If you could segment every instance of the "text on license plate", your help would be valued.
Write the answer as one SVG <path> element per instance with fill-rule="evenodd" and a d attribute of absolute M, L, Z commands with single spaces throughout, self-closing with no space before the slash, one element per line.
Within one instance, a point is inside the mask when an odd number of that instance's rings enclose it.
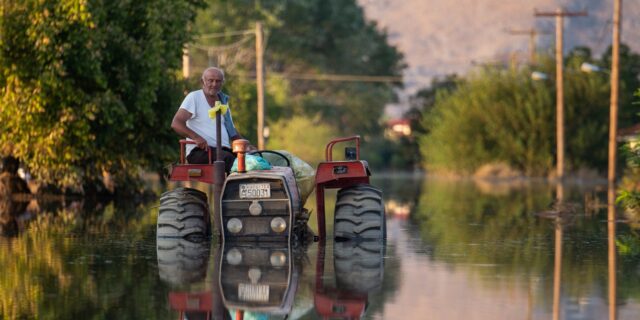
<path fill-rule="evenodd" d="M 240 195 L 239 195 L 241 199 L 248 198 L 271 198 L 270 189 L 270 183 L 257 183 L 255 184 L 240 184 Z"/>
<path fill-rule="evenodd" d="M 262 302 L 269 302 L 269 285 L 248 284 L 240 283 L 238 285 L 238 294 L 239 300 L 243 301 Z"/>

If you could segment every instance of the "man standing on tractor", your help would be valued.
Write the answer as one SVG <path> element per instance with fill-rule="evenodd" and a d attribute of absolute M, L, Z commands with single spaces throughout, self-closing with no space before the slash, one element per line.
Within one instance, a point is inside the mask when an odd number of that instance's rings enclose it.
<path fill-rule="evenodd" d="M 216 125 L 215 118 L 210 118 L 209 111 L 213 108 L 220 108 L 222 114 L 221 121 L 222 128 L 221 135 L 222 156 L 225 163 L 225 171 L 229 173 L 236 157 L 230 150 L 231 141 L 243 138 L 237 131 L 233 123 L 230 109 L 228 105 L 229 96 L 223 93 L 221 89 L 224 83 L 224 71 L 215 67 L 210 67 L 204 70 L 201 80 L 202 89 L 190 92 L 185 98 L 174 116 L 171 125 L 174 131 L 195 143 L 186 145 L 187 161 L 192 164 L 208 164 L 208 149 L 210 148 L 215 160 L 216 149 Z"/>

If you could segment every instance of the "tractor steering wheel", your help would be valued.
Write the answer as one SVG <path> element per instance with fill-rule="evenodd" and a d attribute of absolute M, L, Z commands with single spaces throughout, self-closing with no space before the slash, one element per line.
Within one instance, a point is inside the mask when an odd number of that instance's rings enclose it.
<path fill-rule="evenodd" d="M 259 156 L 264 158 L 263 156 L 263 152 L 264 153 L 274 154 L 285 160 L 286 164 L 287 167 L 291 167 L 291 164 L 288 158 L 283 154 L 279 152 L 271 150 L 254 150 L 256 151 L 251 151 L 247 153 L 252 155 L 254 154 L 258 154 Z"/>

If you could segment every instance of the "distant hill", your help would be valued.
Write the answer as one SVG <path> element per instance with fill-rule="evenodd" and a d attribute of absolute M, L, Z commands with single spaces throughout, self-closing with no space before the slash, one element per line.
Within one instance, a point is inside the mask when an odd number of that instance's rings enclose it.
<path fill-rule="evenodd" d="M 538 36 L 537 50 L 553 52 L 554 44 L 555 20 L 551 18 L 534 18 L 534 8 L 540 11 L 553 11 L 559 7 L 564 7 L 571 11 L 588 10 L 588 17 L 565 18 L 565 52 L 576 46 L 589 46 L 598 57 L 611 44 L 613 0 L 358 0 L 368 18 L 377 21 L 380 27 L 387 30 L 391 43 L 397 46 L 404 54 L 409 67 L 405 74 L 405 82 L 409 92 L 428 85 L 432 77 L 454 73 L 463 74 L 473 67 L 474 63 L 484 63 L 497 61 L 506 61 L 515 53 L 515 58 L 522 61 L 528 57 L 528 49 L 529 37 L 525 35 L 510 35 L 506 30 L 523 30 L 533 28 L 551 32 L 551 34 Z M 634 51 L 640 51 L 640 0 L 623 1 L 623 18 L 622 41 L 631 46 Z"/>

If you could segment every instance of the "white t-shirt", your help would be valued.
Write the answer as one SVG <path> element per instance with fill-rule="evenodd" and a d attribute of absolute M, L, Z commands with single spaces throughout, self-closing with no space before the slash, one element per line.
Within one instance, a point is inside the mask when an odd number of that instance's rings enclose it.
<path fill-rule="evenodd" d="M 188 127 L 206 140 L 209 146 L 215 148 L 216 144 L 216 127 L 215 118 L 213 119 L 209 118 L 208 112 L 211 108 L 206 99 L 203 90 L 198 90 L 189 93 L 183 101 L 180 107 L 181 108 L 186 110 L 192 114 L 191 118 L 185 122 Z M 221 143 L 223 147 L 230 147 L 229 135 L 225 127 L 225 117 L 221 117 L 221 123 L 222 127 L 221 134 L 222 139 Z M 188 154 L 195 148 L 195 144 L 188 144 L 186 147 L 186 154 Z M 189 137 L 187 140 L 191 140 Z"/>

